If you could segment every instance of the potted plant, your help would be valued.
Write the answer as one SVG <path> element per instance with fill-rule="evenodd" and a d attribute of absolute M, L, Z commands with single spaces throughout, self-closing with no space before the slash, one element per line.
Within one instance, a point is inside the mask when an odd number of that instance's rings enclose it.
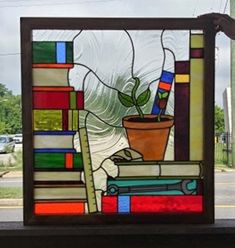
<path fill-rule="evenodd" d="M 133 77 L 134 81 L 134 85 L 130 96 L 122 92 L 118 92 L 118 97 L 121 103 L 126 107 L 135 107 L 138 113 L 138 115 L 127 116 L 123 118 L 123 127 L 125 127 L 129 144 L 131 148 L 139 152 L 143 155 L 144 160 L 163 160 L 165 153 L 171 128 L 174 122 L 173 120 L 173 116 L 167 115 L 163 115 L 163 109 L 165 109 L 167 102 L 168 94 L 170 93 L 166 92 L 162 93 L 158 92 L 158 102 L 157 102 L 160 112 L 158 115 L 144 114 L 141 108 L 143 106 L 149 101 L 151 94 L 149 87 L 144 91 L 137 96 L 137 90 L 140 84 L 140 79 L 137 77 Z"/>

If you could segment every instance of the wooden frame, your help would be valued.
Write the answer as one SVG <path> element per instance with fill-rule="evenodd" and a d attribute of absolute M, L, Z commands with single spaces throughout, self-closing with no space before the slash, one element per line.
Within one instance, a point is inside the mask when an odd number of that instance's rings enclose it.
<path fill-rule="evenodd" d="M 124 18 L 21 18 L 21 25 L 22 75 L 22 97 L 23 119 L 23 134 L 24 138 L 23 151 L 23 159 L 24 169 L 23 173 L 24 183 L 24 223 L 29 224 L 124 224 L 183 223 L 214 223 L 214 120 L 214 58 L 215 36 L 214 26 L 211 19 L 190 19 L 186 18 L 176 19 L 170 19 L 164 18 L 160 19 L 150 18 L 146 19 Z M 148 30 L 160 29 L 183 30 L 195 29 L 204 31 L 205 42 L 204 61 L 204 78 L 207 84 L 205 88 L 204 97 L 204 128 L 203 151 L 203 160 L 206 165 L 204 171 L 204 200 L 203 204 L 204 210 L 202 214 L 185 214 L 181 215 L 175 214 L 167 215 L 163 214 L 159 215 L 153 214 L 117 215 L 92 215 L 90 214 L 82 216 L 35 216 L 33 213 L 33 143 L 32 117 L 32 72 L 31 68 L 32 62 L 32 53 L 31 49 L 32 33 L 33 29 L 82 29 L 119 30 L 123 29 Z"/>

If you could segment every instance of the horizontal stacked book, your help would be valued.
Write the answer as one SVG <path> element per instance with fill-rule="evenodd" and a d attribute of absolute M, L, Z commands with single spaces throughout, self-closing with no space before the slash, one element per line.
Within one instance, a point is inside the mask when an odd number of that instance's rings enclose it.
<path fill-rule="evenodd" d="M 202 184 L 202 163 L 195 161 L 186 162 L 182 161 L 178 162 L 174 161 L 150 162 L 138 161 L 140 162 L 124 162 L 116 163 L 119 172 L 117 178 L 107 178 L 107 192 L 104 193 L 102 197 L 102 213 L 106 214 L 121 213 L 125 214 L 134 213 L 195 213 L 203 211 Z"/>
<path fill-rule="evenodd" d="M 69 85 L 68 78 L 69 69 L 73 67 L 73 46 L 72 42 L 33 42 L 33 108 L 34 152 L 34 210 L 36 215 L 81 214 L 85 214 L 87 207 L 87 199 L 86 186 L 82 181 L 82 174 L 84 170 L 83 156 L 81 152 L 77 152 L 74 146 L 74 137 L 79 129 L 78 124 L 79 110 L 84 108 L 84 97 L 83 92 L 74 90 L 74 88 Z"/>

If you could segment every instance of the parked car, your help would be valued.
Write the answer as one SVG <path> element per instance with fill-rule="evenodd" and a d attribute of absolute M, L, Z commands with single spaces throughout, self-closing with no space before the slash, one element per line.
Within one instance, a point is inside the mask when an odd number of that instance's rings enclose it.
<path fill-rule="evenodd" d="M 22 134 L 15 134 L 14 138 L 13 136 L 13 140 L 14 140 L 16 144 L 21 144 L 23 140 L 23 138 Z"/>
<path fill-rule="evenodd" d="M 13 152 L 15 148 L 15 142 L 12 137 L 6 136 L 0 136 L 0 153 L 4 153 Z"/>

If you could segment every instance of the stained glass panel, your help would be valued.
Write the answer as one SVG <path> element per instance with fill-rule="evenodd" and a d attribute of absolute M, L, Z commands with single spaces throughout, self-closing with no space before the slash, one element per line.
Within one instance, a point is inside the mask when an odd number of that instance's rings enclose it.
<path fill-rule="evenodd" d="M 180 215 L 183 220 L 187 216 L 205 216 L 208 205 L 205 177 L 209 174 L 205 157 L 205 145 L 206 133 L 204 127 L 205 91 L 206 87 L 205 72 L 205 34 L 202 25 L 200 30 L 165 29 L 163 24 L 162 28 L 144 30 L 122 29 L 118 30 L 106 29 L 75 29 L 71 30 L 33 29 L 31 47 L 32 67 L 32 99 L 33 169 L 32 214 L 37 217 L 48 216 L 99 216 L 116 215 L 133 216 L 137 214 L 150 214 L 158 217 L 166 215 Z"/>

